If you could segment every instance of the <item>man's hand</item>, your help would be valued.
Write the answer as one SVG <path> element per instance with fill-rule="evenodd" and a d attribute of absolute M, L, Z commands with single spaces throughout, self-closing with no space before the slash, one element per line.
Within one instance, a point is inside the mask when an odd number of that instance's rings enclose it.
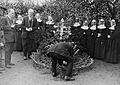
<path fill-rule="evenodd" d="M 98 37 L 102 36 L 100 35 L 102 34 L 98 33 Z"/>
<path fill-rule="evenodd" d="M 14 28 L 15 26 L 15 24 L 11 25 L 11 28 Z"/>
<path fill-rule="evenodd" d="M 26 28 L 26 31 L 32 31 L 32 28 Z"/>

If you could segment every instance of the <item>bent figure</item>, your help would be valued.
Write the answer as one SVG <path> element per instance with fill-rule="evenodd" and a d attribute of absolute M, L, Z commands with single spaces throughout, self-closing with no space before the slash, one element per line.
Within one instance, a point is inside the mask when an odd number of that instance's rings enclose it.
<path fill-rule="evenodd" d="M 56 67 L 58 61 L 60 65 L 62 63 L 60 62 L 66 61 L 67 63 L 67 69 L 65 74 L 65 78 L 63 78 L 67 81 L 71 80 L 72 71 L 73 65 L 73 53 L 74 55 L 73 44 L 70 42 L 62 42 L 58 43 L 54 45 L 47 50 L 47 54 L 49 58 L 50 56 L 52 59 L 52 76 L 55 77 L 57 76 Z"/>

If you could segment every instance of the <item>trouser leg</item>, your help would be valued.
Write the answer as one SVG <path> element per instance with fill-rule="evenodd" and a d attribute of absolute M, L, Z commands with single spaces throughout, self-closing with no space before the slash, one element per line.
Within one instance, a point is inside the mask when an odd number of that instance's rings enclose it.
<path fill-rule="evenodd" d="M 52 59 L 52 70 L 51 68 L 52 72 L 56 73 L 56 69 L 57 61 L 55 53 L 49 53 L 48 56 L 49 57 L 53 58 Z"/>
<path fill-rule="evenodd" d="M 56 73 L 56 69 L 57 61 L 55 58 L 52 58 L 52 72 Z"/>
<path fill-rule="evenodd" d="M 8 43 L 6 43 L 5 48 L 5 64 L 6 66 L 9 65 L 10 61 L 10 55 L 11 57 L 10 53 L 11 55 L 10 50 L 10 44 Z"/>
<path fill-rule="evenodd" d="M 10 52 L 9 63 L 10 65 L 11 61 L 12 54 L 14 50 L 13 46 L 14 48 L 14 43 L 10 43 L 10 47 L 9 52 Z"/>
<path fill-rule="evenodd" d="M 34 40 L 33 39 L 29 39 L 28 42 L 27 46 L 28 45 L 27 47 L 28 51 L 28 58 L 30 58 L 30 56 L 34 50 L 35 46 L 34 48 L 34 41 L 33 43 Z"/>
<path fill-rule="evenodd" d="M 27 39 L 24 39 L 23 37 L 22 41 L 22 45 L 24 56 L 27 56 Z"/>
<path fill-rule="evenodd" d="M 67 66 L 66 75 L 64 76 L 69 76 L 69 78 L 72 74 L 73 62 L 74 61 L 69 61 L 67 62 Z"/>

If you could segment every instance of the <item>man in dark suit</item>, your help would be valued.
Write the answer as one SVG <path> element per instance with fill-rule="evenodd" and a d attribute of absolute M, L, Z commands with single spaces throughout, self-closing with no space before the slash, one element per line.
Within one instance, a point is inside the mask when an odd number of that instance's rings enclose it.
<path fill-rule="evenodd" d="M 66 81 L 71 80 L 72 71 L 73 65 L 73 53 L 74 55 L 73 43 L 69 42 L 62 42 L 58 43 L 50 47 L 47 51 L 48 58 L 49 57 L 53 58 L 52 59 L 52 73 L 53 77 L 56 77 L 57 76 L 56 69 L 57 62 L 59 62 L 59 64 L 63 64 L 63 62 L 64 60 L 67 64 L 67 68 L 65 76 L 65 78 L 64 78 Z"/>
<path fill-rule="evenodd" d="M 29 9 L 28 12 L 28 16 L 24 17 L 22 24 L 22 40 L 23 48 L 24 56 L 24 60 L 26 60 L 26 59 L 31 57 L 29 57 L 31 54 L 31 52 L 35 51 L 35 46 L 36 48 L 34 38 L 34 31 L 38 29 L 37 26 L 37 21 L 35 17 L 34 19 L 34 10 L 33 9 Z"/>
<path fill-rule="evenodd" d="M 15 38 L 15 11 L 12 9 L 8 9 L 8 15 L 6 16 L 1 18 L 1 24 L 2 26 L 1 27 L 4 32 L 5 44 L 5 66 L 6 68 L 10 68 L 10 65 L 15 65 L 11 63 L 11 56 L 13 52 L 14 48 Z"/>

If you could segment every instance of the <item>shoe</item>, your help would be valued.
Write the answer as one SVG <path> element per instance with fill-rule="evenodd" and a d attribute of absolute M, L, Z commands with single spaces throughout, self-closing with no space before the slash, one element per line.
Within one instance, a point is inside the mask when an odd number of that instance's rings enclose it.
<path fill-rule="evenodd" d="M 53 72 L 52 75 L 54 77 L 58 76 L 58 74 Z"/>
<path fill-rule="evenodd" d="M 23 58 L 25 59 L 23 60 L 27 60 L 27 57 L 24 56 Z"/>
<path fill-rule="evenodd" d="M 5 71 L 5 68 L 0 68 L 0 71 Z"/>
<path fill-rule="evenodd" d="M 14 66 L 16 64 L 11 63 L 8 65 Z"/>
<path fill-rule="evenodd" d="M 8 66 L 6 66 L 4 67 L 10 69 L 12 67 Z"/>
<path fill-rule="evenodd" d="M 74 81 L 76 79 L 66 76 L 64 78 L 65 81 Z"/>

